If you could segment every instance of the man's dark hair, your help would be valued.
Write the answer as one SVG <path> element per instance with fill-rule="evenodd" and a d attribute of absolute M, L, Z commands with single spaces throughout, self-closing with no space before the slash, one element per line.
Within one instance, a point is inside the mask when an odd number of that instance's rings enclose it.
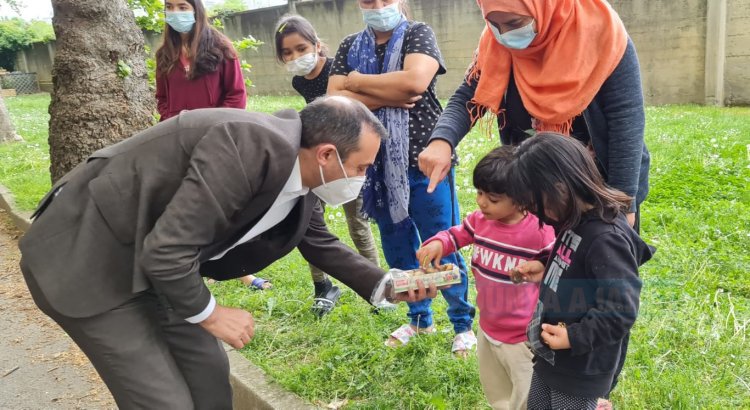
<path fill-rule="evenodd" d="M 382 139 L 387 138 L 387 131 L 373 113 L 361 102 L 340 96 L 324 96 L 313 101 L 300 111 L 302 125 L 301 148 L 310 148 L 323 143 L 333 144 L 337 149 L 342 161 L 346 160 L 347 156 L 358 149 L 363 127 L 367 127 L 374 132 Z"/>
<path fill-rule="evenodd" d="M 508 187 L 507 185 L 505 167 L 512 159 L 513 148 L 509 146 L 502 146 L 494 149 L 484 156 L 476 165 L 473 172 L 473 183 L 476 189 L 489 193 L 496 194 L 506 194 Z"/>

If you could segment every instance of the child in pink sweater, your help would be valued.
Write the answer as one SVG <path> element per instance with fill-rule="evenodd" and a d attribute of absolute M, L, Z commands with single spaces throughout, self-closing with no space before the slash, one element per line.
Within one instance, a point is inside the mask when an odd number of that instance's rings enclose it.
<path fill-rule="evenodd" d="M 462 225 L 455 226 L 428 239 L 417 252 L 418 259 L 424 266 L 433 263 L 437 266 L 443 256 L 450 254 L 467 245 L 473 244 L 472 268 L 477 286 L 477 305 L 479 309 L 479 332 L 477 352 L 479 361 L 480 380 L 489 403 L 493 408 L 525 409 L 532 373 L 532 354 L 526 345 L 526 329 L 535 308 L 538 296 L 538 284 L 526 283 L 520 286 L 512 283 L 509 272 L 525 261 L 538 260 L 544 262 L 555 240 L 554 232 L 551 227 L 544 225 L 533 215 L 524 211 L 506 195 L 505 173 L 504 168 L 512 151 L 512 147 L 498 147 L 482 158 L 474 170 L 473 182 L 477 190 L 477 203 L 480 209 L 467 216 Z"/>

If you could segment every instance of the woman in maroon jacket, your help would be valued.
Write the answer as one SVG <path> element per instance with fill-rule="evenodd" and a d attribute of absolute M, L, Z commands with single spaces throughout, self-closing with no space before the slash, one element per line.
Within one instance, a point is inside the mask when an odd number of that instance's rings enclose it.
<path fill-rule="evenodd" d="M 156 51 L 156 95 L 161 122 L 178 114 L 182 111 L 209 107 L 245 108 L 247 97 L 239 59 L 229 39 L 210 25 L 201 0 L 165 0 L 165 27 L 162 46 Z"/>

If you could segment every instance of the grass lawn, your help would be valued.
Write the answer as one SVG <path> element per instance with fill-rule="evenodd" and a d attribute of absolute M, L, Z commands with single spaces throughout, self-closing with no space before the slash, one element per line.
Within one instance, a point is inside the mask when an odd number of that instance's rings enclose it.
<path fill-rule="evenodd" d="M 750 408 L 750 340 L 750 281 L 747 274 L 750 258 L 750 108 L 712 108 L 692 106 L 648 107 L 646 140 L 652 155 L 651 192 L 642 209 L 643 237 L 658 248 L 657 256 L 640 271 L 644 282 L 639 318 L 633 330 L 628 359 L 620 384 L 612 396 L 617 407 L 631 409 Z M 456 360 L 450 354 L 452 331 L 442 298 L 435 300 L 437 335 L 420 338 L 402 349 L 390 350 L 382 345 L 388 333 L 406 321 L 406 306 L 376 315 L 351 291 L 345 290 L 340 306 L 320 321 L 308 311 L 312 301 L 312 286 L 307 265 L 296 251 L 261 273 L 275 284 L 273 291 L 250 292 L 234 281 L 210 285 L 219 302 L 248 309 L 256 318 L 256 337 L 242 352 L 283 386 L 310 401 L 322 404 L 347 399 L 347 409 L 469 409 L 486 408 L 478 377 L 476 359 Z M 48 95 L 5 98 L 15 124 L 25 142 L 0 145 L 0 182 L 14 191 L 19 207 L 30 210 L 49 186 L 47 141 Z M 470 169 L 498 141 L 472 132 L 459 147 L 460 164 L 457 180 L 463 213 L 475 209 Z M 249 109 L 263 111 L 304 106 L 301 97 L 250 97 Z M 342 210 L 334 208 L 327 211 L 328 226 L 350 245 Z"/>

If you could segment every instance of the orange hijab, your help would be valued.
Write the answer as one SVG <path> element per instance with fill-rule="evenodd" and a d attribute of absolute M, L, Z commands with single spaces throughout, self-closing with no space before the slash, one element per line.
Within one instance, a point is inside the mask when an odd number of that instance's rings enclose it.
<path fill-rule="evenodd" d="M 627 33 L 618 15 L 605 0 L 476 0 L 485 18 L 493 11 L 499 11 L 534 17 L 537 36 L 528 48 L 523 50 L 512 50 L 498 43 L 487 26 L 482 33 L 472 66 L 467 73 L 467 81 L 479 80 L 472 103 L 477 104 L 480 113 L 488 110 L 497 115 L 504 111 L 500 106 L 508 86 L 511 68 L 524 105 L 534 119 L 534 128 L 538 131 L 552 131 L 569 135 L 573 119 L 584 111 L 622 59 L 627 45 Z M 478 119 L 478 114 L 472 114 L 474 120 Z"/>

